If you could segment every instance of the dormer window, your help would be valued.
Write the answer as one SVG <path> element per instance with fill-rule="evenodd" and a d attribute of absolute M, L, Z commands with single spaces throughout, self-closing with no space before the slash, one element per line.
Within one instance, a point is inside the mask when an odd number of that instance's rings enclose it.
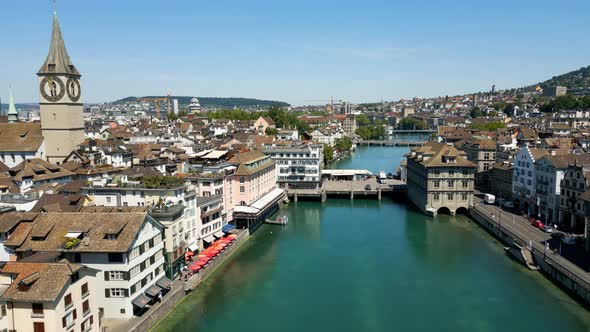
<path fill-rule="evenodd" d="M 70 71 L 75 71 L 75 67 L 72 65 L 70 65 L 68 66 Z"/>
<path fill-rule="evenodd" d="M 117 234 L 106 234 L 104 238 L 107 240 L 117 240 Z"/>
<path fill-rule="evenodd" d="M 442 158 L 444 163 L 456 163 L 456 157 L 452 156 L 443 156 L 443 158 Z"/>
<path fill-rule="evenodd" d="M 47 66 L 47 70 L 50 71 L 55 71 L 55 66 L 56 68 L 55 64 L 48 64 Z"/>

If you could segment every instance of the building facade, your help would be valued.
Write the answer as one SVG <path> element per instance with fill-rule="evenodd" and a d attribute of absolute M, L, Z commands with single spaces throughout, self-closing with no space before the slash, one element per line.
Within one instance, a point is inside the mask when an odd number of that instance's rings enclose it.
<path fill-rule="evenodd" d="M 277 183 L 280 188 L 287 189 L 319 189 L 321 185 L 321 172 L 324 163 L 323 156 L 323 145 L 319 144 L 285 147 L 277 147 L 265 150 L 264 153 L 272 158 L 276 163 Z"/>
<path fill-rule="evenodd" d="M 465 158 L 465 153 L 443 143 L 430 142 L 421 147 L 413 148 L 411 152 L 405 155 L 407 159 L 407 175 L 408 197 L 418 208 L 428 215 L 434 215 L 445 210 L 454 215 L 460 208 L 466 211 L 473 202 L 474 180 L 476 165 Z"/>
<path fill-rule="evenodd" d="M 570 164 L 566 170 L 563 178 L 561 184 L 560 206 L 559 217 L 560 224 L 570 231 L 579 234 L 585 234 L 585 219 L 584 201 L 579 197 L 586 192 L 590 186 L 590 168 L 574 164 Z"/>

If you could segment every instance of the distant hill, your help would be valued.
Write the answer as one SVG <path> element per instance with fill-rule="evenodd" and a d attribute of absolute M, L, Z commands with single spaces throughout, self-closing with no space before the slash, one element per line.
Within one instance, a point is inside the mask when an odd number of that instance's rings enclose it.
<path fill-rule="evenodd" d="M 227 98 L 219 97 L 198 97 L 201 106 L 207 108 L 221 108 L 230 109 L 235 107 L 238 108 L 268 108 L 272 106 L 285 107 L 291 106 L 288 103 L 280 101 L 264 100 L 249 98 L 239 98 L 231 97 Z M 178 99 L 179 105 L 184 106 L 188 105 L 193 97 L 191 96 L 172 96 L 171 99 Z M 125 103 L 137 101 L 137 99 L 143 97 L 127 97 L 116 101 L 113 103 Z M 164 96 L 145 96 L 148 98 L 164 98 Z"/>
<path fill-rule="evenodd" d="M 552 78 L 542 82 L 522 88 L 522 90 L 529 91 L 534 90 L 537 85 L 544 89 L 549 87 L 562 86 L 566 87 L 568 89 L 568 93 L 590 89 L 590 65 L 564 74 L 552 77 Z"/>

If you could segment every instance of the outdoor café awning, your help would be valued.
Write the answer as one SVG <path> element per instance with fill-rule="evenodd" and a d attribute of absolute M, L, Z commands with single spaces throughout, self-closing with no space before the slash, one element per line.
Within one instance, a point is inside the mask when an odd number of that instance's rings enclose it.
<path fill-rule="evenodd" d="M 135 298 L 132 302 L 132 304 L 140 308 L 143 308 L 149 303 L 150 299 L 145 294 L 141 293 L 140 295 Z"/>
<path fill-rule="evenodd" d="M 163 277 L 157 281 L 156 284 L 157 285 L 163 288 L 168 289 L 171 287 L 172 281 L 166 277 Z"/>
<path fill-rule="evenodd" d="M 229 224 L 227 224 L 223 226 L 222 229 L 223 232 L 226 233 L 230 231 L 235 228 L 235 225 Z"/>
<path fill-rule="evenodd" d="M 209 243 L 213 243 L 215 240 L 213 236 L 211 235 L 209 235 L 204 238 L 202 239 L 205 241 Z"/>
<path fill-rule="evenodd" d="M 214 236 L 218 238 L 219 238 L 223 237 L 223 233 L 222 231 L 218 231 L 214 233 Z"/>
<path fill-rule="evenodd" d="M 160 293 L 161 289 L 160 287 L 155 284 L 151 286 L 144 292 L 149 296 L 152 297 L 155 297 Z"/>

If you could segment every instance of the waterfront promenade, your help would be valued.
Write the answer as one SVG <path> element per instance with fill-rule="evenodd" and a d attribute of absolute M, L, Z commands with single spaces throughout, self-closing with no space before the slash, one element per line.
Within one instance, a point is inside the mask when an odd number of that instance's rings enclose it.
<path fill-rule="evenodd" d="M 551 240 L 550 234 L 532 226 L 527 218 L 501 210 L 498 206 L 490 205 L 477 205 L 471 208 L 470 213 L 475 220 L 501 240 L 508 245 L 516 244 L 531 251 L 534 262 L 546 276 L 566 289 L 587 305 L 590 305 L 590 273 L 567 259 L 554 252 L 554 248 L 547 248 L 546 244 Z"/>

